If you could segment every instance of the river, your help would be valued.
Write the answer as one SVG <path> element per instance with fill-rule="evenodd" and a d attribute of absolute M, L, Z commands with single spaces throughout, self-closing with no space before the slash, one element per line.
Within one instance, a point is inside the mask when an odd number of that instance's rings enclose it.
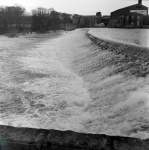
<path fill-rule="evenodd" d="M 0 45 L 0 55 L 1 59 L 0 64 L 0 106 L 1 104 L 0 124 L 22 127 L 28 127 L 49 129 L 70 130 L 79 132 L 115 135 L 137 137 L 142 139 L 149 138 L 149 80 L 148 73 L 144 76 L 132 74 L 132 71 L 137 69 L 135 65 L 130 65 L 133 63 L 123 56 L 115 54 L 110 51 L 104 51 L 92 42 L 86 35 L 87 30 L 78 29 L 70 32 L 58 32 L 56 33 L 28 35 L 14 38 L 8 38 L 4 36 L 0 37 L 1 42 Z M 136 60 L 133 64 L 137 64 L 140 70 L 146 66 L 147 73 L 149 64 L 144 65 Z"/>

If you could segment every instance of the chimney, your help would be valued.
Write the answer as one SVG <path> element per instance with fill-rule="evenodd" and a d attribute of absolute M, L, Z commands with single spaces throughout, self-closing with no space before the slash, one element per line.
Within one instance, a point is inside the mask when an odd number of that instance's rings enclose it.
<path fill-rule="evenodd" d="M 138 4 L 142 5 L 142 0 L 138 0 Z"/>

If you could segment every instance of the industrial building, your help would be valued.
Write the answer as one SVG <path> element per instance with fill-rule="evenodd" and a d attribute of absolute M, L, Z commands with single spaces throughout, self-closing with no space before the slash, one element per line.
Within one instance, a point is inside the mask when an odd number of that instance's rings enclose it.
<path fill-rule="evenodd" d="M 78 27 L 84 28 L 82 27 L 95 27 L 96 25 L 101 23 L 102 19 L 102 17 L 101 12 L 97 12 L 96 15 L 90 15 L 86 16 L 76 15 L 73 16 L 73 24 L 74 24 Z"/>
<path fill-rule="evenodd" d="M 142 0 L 138 0 L 138 3 L 137 4 L 122 8 L 112 12 L 111 15 L 110 20 L 108 26 L 111 27 L 141 27 L 148 26 L 149 24 L 148 7 L 147 7 L 143 5 L 142 4 Z"/>
<path fill-rule="evenodd" d="M 105 14 L 102 18 L 102 24 L 103 22 L 105 26 L 107 26 L 109 22 L 110 18 L 110 16 L 106 15 Z"/>

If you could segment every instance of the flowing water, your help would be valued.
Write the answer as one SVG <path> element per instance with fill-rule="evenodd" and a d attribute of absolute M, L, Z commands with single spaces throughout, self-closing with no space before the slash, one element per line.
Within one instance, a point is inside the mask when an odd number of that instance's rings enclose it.
<path fill-rule="evenodd" d="M 113 51 L 103 50 L 91 41 L 86 34 L 87 30 L 77 30 L 69 32 L 62 32 L 55 34 L 32 35 L 16 38 L 8 38 L 1 36 L 0 39 L 0 92 L 0 124 L 13 125 L 11 126 L 40 128 L 66 130 L 71 130 L 79 132 L 92 133 L 102 133 L 112 135 L 119 135 L 142 138 L 149 138 L 149 82 L 148 69 L 149 63 L 136 60 L 132 62 L 122 55 L 111 52 Z M 145 73 L 142 76 L 141 72 Z"/>

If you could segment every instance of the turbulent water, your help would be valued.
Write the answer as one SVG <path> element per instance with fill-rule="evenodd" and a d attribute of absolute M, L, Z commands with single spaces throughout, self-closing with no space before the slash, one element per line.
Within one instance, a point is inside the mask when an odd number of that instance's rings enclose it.
<path fill-rule="evenodd" d="M 132 62 L 122 55 L 107 50 L 103 50 L 91 41 L 86 34 L 87 30 L 74 30 L 76 31 L 55 33 L 39 35 L 31 35 L 15 38 L 0 37 L 0 107 L 0 124 L 12 125 L 12 126 L 67 130 L 72 130 L 80 132 L 93 133 L 102 133 L 112 135 L 119 135 L 143 138 L 149 138 L 149 82 L 148 69 L 149 63 L 136 60 Z M 145 75 L 131 73 L 142 71 L 145 69 Z"/>

